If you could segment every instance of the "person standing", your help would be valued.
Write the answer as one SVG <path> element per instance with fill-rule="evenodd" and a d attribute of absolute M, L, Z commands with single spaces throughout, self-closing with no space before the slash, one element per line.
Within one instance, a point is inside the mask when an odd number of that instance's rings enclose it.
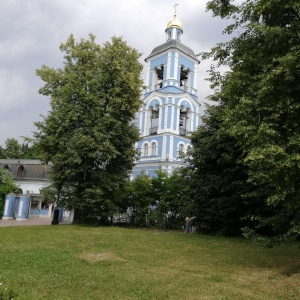
<path fill-rule="evenodd" d="M 189 233 L 191 233 L 191 219 L 190 217 L 186 217 L 185 222 L 185 227 L 184 234 Z"/>

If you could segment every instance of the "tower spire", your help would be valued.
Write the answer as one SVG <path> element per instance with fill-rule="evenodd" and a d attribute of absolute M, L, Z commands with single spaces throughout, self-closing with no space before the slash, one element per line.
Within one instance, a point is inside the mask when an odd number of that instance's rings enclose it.
<path fill-rule="evenodd" d="M 174 12 L 174 16 L 173 20 L 170 21 L 167 25 L 166 31 L 168 31 L 168 29 L 176 28 L 180 30 L 182 34 L 183 31 L 181 22 L 177 19 L 177 6 L 180 4 L 176 3 L 175 4 L 174 6 L 173 4 Z M 169 39 L 172 37 L 170 36 L 167 38 Z M 177 37 L 177 34 L 176 35 Z"/>
<path fill-rule="evenodd" d="M 175 4 L 173 7 L 174 7 L 174 18 L 175 20 L 177 15 L 176 12 L 176 7 L 180 4 L 176 3 Z"/>

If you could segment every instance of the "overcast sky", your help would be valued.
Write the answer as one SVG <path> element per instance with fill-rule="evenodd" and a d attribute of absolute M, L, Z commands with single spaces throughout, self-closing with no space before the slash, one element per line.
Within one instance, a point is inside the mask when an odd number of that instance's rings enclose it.
<path fill-rule="evenodd" d="M 168 22 L 173 18 L 175 1 L 165 0 L 6 0 L 0 0 L 0 129 L 0 145 L 5 146 L 6 138 L 16 138 L 22 143 L 22 136 L 32 137 L 32 133 L 35 129 L 33 122 L 41 120 L 40 115 L 46 115 L 50 108 L 48 98 L 38 94 L 38 89 L 43 86 L 43 82 L 35 75 L 35 71 L 44 64 L 50 67 L 58 68 L 62 66 L 62 54 L 59 49 L 59 45 L 67 40 L 71 32 L 78 41 L 82 38 L 88 38 L 88 33 L 93 33 L 96 37 L 96 42 L 101 45 L 113 36 L 123 36 L 127 43 L 142 53 L 142 63 L 151 52 L 153 48 L 165 42 L 165 30 Z M 213 18 L 211 12 L 206 12 L 206 0 L 175 0 L 179 5 L 177 9 L 177 18 L 182 22 L 183 28 L 182 43 L 192 48 L 196 54 L 208 50 L 217 43 L 227 38 L 221 35 L 226 23 L 218 18 Z M 209 83 L 205 81 L 210 62 L 202 62 L 199 66 L 198 83 L 198 98 L 201 104 L 211 92 L 209 88 Z M 143 80 L 146 74 L 142 74 Z"/>

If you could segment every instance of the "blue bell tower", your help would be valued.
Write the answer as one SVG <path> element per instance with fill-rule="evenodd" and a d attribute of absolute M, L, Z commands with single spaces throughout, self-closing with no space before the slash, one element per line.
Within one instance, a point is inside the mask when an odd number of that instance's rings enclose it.
<path fill-rule="evenodd" d="M 163 44 L 154 48 L 150 54 L 145 60 L 147 64 L 146 81 L 146 88 L 144 92 L 143 99 L 144 104 L 140 110 L 139 115 L 139 127 L 141 139 L 136 145 L 140 153 L 140 157 L 135 166 L 133 176 L 135 177 L 142 171 L 151 176 L 155 176 L 155 170 L 162 170 L 170 173 L 175 169 L 182 166 L 182 161 L 179 154 L 187 151 L 190 146 L 189 133 L 196 130 L 199 120 L 199 112 L 200 106 L 197 95 L 197 72 L 199 61 L 193 51 L 193 50 L 181 43 L 183 32 L 182 23 L 176 18 L 176 5 L 175 10 L 174 19 L 169 22 L 165 31 L 166 35 L 166 42 Z"/>

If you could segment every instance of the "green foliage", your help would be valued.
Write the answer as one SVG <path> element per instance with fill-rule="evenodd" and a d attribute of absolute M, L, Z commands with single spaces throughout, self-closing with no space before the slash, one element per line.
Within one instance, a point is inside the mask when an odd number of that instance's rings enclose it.
<path fill-rule="evenodd" d="M 0 158 L 3 159 L 39 159 L 42 155 L 41 149 L 40 149 L 38 144 L 32 144 L 33 140 L 31 139 L 25 138 L 25 142 L 21 144 L 14 138 L 8 138 L 5 143 L 5 147 L 4 148 L 0 146 Z"/>
<path fill-rule="evenodd" d="M 42 151 L 38 144 L 34 144 L 24 143 L 22 145 L 22 150 L 23 154 L 21 158 L 26 159 L 40 159 L 42 156 Z"/>
<path fill-rule="evenodd" d="M 140 226 L 147 226 L 147 216 L 150 210 L 150 206 L 155 204 L 155 200 L 153 196 L 152 182 L 152 178 L 144 173 L 140 173 L 134 180 L 128 180 L 124 189 L 123 200 L 123 212 L 129 208 L 132 214 L 131 221 L 132 224 Z"/>
<path fill-rule="evenodd" d="M 162 228 L 169 228 L 176 229 L 181 227 L 184 223 L 184 218 L 191 213 L 191 204 L 189 194 L 189 187 L 180 171 L 174 171 L 171 175 L 164 171 L 157 171 L 155 177 L 150 177 L 144 173 L 139 174 L 133 181 L 128 180 L 123 192 L 121 212 L 127 211 L 128 207 L 132 214 L 131 221 L 132 224 L 140 226 L 156 226 Z"/>
<path fill-rule="evenodd" d="M 76 41 L 71 34 L 66 43 L 60 46 L 61 51 L 65 53 L 64 60 L 64 68 L 56 70 L 47 66 L 43 66 L 35 72 L 46 84 L 38 91 L 43 95 L 50 97 L 52 109 L 43 121 L 35 123 L 38 129 L 34 136 L 43 154 L 43 161 L 53 161 L 51 177 L 58 192 L 58 200 L 60 204 L 70 208 L 75 208 L 75 222 L 94 222 L 103 221 L 115 211 L 120 200 L 120 194 L 126 179 L 133 166 L 136 155 L 136 151 L 133 146 L 139 138 L 138 130 L 132 124 L 135 114 L 141 106 L 140 91 L 142 83 L 139 77 L 143 66 L 138 61 L 140 55 L 136 50 L 130 47 L 120 38 L 113 38 L 102 47 L 96 44 L 94 35 L 90 35 L 88 40 Z"/>
<path fill-rule="evenodd" d="M 1 145 L 0 147 L 0 159 L 5 159 L 5 147 L 4 149 Z"/>
<path fill-rule="evenodd" d="M 158 226 L 164 228 L 181 228 L 184 223 L 184 220 L 186 216 L 191 214 L 191 205 L 189 192 L 189 188 L 185 179 L 181 174 L 179 170 L 175 170 L 172 174 L 162 171 L 158 171 L 156 177 L 153 177 L 152 182 L 153 194 L 156 201 L 156 209 L 152 218 L 156 220 Z"/>
<path fill-rule="evenodd" d="M 15 193 L 18 191 L 18 188 L 13 182 L 11 173 L 9 172 L 5 169 L 0 169 L 0 215 L 2 218 L 3 214 L 5 200 L 5 196 L 10 193 Z"/>
<path fill-rule="evenodd" d="M 236 140 L 223 130 L 222 123 L 222 119 L 224 107 L 220 105 L 207 107 L 205 115 L 203 118 L 203 124 L 191 135 L 192 151 L 189 161 L 189 166 L 184 170 L 184 174 L 186 181 L 190 187 L 193 213 L 197 218 L 199 229 L 205 232 L 236 235 L 241 234 L 241 228 L 244 224 L 242 218 L 246 216 L 251 210 L 251 206 L 246 204 L 243 194 L 251 189 L 251 185 L 247 181 L 247 168 L 241 164 L 242 158 L 242 150 L 236 145 Z"/>
<path fill-rule="evenodd" d="M 57 191 L 51 184 L 50 186 L 43 188 L 40 191 L 42 195 L 43 198 L 43 202 L 50 204 L 55 202 L 57 198 Z"/>
<path fill-rule="evenodd" d="M 5 154 L 6 158 L 11 159 L 18 159 L 22 158 L 23 154 L 22 147 L 18 141 L 16 139 L 12 138 L 8 138 L 5 143 Z"/>
<path fill-rule="evenodd" d="M 212 10 L 214 14 L 224 18 L 230 18 L 235 22 L 226 28 L 225 32 L 230 33 L 235 32 L 236 36 L 228 42 L 217 45 L 210 53 L 203 56 L 212 57 L 221 65 L 228 65 L 232 70 L 222 75 L 215 68 L 211 69 L 211 82 L 216 91 L 210 99 L 216 101 L 223 107 L 221 122 L 224 132 L 237 141 L 234 145 L 240 149 L 243 156 L 240 160 L 247 169 L 248 182 L 254 187 L 250 193 L 241 190 L 244 196 L 251 197 L 256 203 L 263 202 L 249 220 L 256 220 L 257 224 L 253 232 L 260 235 L 262 227 L 269 227 L 268 231 L 262 234 L 283 239 L 299 235 L 300 205 L 299 197 L 300 189 L 300 167 L 299 163 L 300 141 L 299 135 L 300 129 L 299 115 L 300 111 L 299 101 L 300 89 L 299 83 L 300 77 L 300 21 L 300 6 L 298 2 L 294 1 L 249 0 L 234 6 L 227 1 L 214 0 L 208 3 L 208 9 Z"/>

